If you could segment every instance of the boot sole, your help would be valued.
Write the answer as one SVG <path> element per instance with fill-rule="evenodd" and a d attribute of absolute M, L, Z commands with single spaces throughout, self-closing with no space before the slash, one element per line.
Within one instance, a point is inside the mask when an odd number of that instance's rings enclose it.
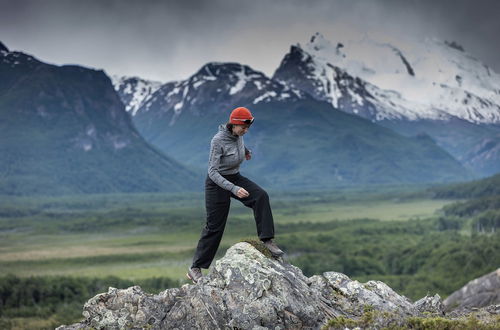
<path fill-rule="evenodd" d="M 186 277 L 192 281 L 194 285 L 195 284 L 198 282 L 194 280 L 189 274 L 190 273 L 186 273 Z"/>

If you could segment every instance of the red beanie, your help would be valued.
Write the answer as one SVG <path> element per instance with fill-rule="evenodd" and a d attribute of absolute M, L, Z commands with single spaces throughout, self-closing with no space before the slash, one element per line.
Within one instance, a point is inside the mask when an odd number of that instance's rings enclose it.
<path fill-rule="evenodd" d="M 228 121 L 232 124 L 240 125 L 247 124 L 252 124 L 254 119 L 254 118 L 251 113 L 250 110 L 244 107 L 238 107 L 233 110 L 230 115 L 230 121 Z"/>

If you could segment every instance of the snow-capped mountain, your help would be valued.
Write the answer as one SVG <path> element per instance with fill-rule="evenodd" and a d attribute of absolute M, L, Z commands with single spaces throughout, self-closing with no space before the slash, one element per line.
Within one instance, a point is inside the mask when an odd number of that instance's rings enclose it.
<path fill-rule="evenodd" d="M 261 72 L 254 70 L 248 66 L 237 63 L 230 63 L 212 62 L 206 64 L 186 80 L 168 82 L 164 84 L 154 81 L 150 81 L 137 77 L 121 77 L 115 75 L 111 77 L 114 87 L 129 113 L 134 117 L 140 117 L 145 113 L 151 112 L 155 113 L 156 118 L 169 116 L 169 126 L 174 125 L 178 117 L 185 111 L 192 112 L 196 115 L 200 115 L 199 110 L 210 111 L 211 105 L 217 104 L 221 107 L 213 111 L 225 111 L 235 105 L 243 104 L 253 105 L 273 101 L 295 101 L 301 99 L 310 99 L 311 96 L 299 89 L 291 88 L 286 84 L 271 79 Z"/>
<path fill-rule="evenodd" d="M 218 104 L 222 106 L 218 111 L 225 111 L 233 105 L 244 103 L 256 104 L 273 100 L 297 100 L 309 96 L 299 90 L 289 88 L 286 84 L 282 84 L 267 77 L 262 73 L 254 70 L 247 66 L 236 63 L 217 63 L 213 62 L 205 65 L 197 72 L 186 80 L 170 82 L 163 85 L 154 93 L 144 101 L 134 115 L 139 115 L 144 112 L 148 112 L 152 109 L 159 114 L 172 114 L 169 125 L 173 125 L 181 113 L 185 111 L 191 111 L 197 113 L 207 105 Z"/>
<path fill-rule="evenodd" d="M 427 39 L 420 44 L 403 43 L 396 45 L 382 43 L 366 38 L 362 40 L 330 42 L 317 32 L 305 46 L 293 46 L 276 71 L 273 78 L 308 92 L 317 98 L 328 101 L 336 108 L 377 121 L 397 119 L 408 120 L 448 120 L 453 117 L 462 119 L 473 123 L 492 124 L 500 124 L 500 75 L 467 53 L 456 43 L 441 42 L 435 39 Z"/>
<path fill-rule="evenodd" d="M 148 80 L 137 77 L 132 77 L 112 75 L 111 77 L 113 85 L 125 106 L 126 111 L 131 113 L 133 117 L 142 105 L 149 100 L 154 93 L 160 88 L 162 84 L 161 82 Z"/>
<path fill-rule="evenodd" d="M 249 175 L 262 177 L 266 184 L 275 187 L 322 187 L 341 185 L 397 182 L 434 182 L 451 181 L 471 175 L 462 165 L 428 138 L 405 137 L 364 119 L 337 110 L 329 103 L 315 99 L 308 93 L 273 79 L 247 66 L 236 63 L 208 63 L 187 79 L 164 84 L 141 106 L 132 118 L 136 127 L 148 142 L 201 172 L 206 172 L 209 142 L 221 123 L 227 122 L 230 111 L 237 106 L 248 106 L 256 118 L 256 123 L 245 138 L 245 142 L 254 155 L 248 171 Z M 408 159 L 412 159 L 411 164 L 406 164 Z"/>
<path fill-rule="evenodd" d="M 427 39 L 420 43 L 395 41 L 379 42 L 366 38 L 356 41 L 338 41 L 332 44 L 317 32 L 305 46 L 295 45 L 283 59 L 273 78 L 294 88 L 301 89 L 316 98 L 330 103 L 337 109 L 366 118 L 408 136 L 427 134 L 463 164 L 481 175 L 491 175 L 500 171 L 500 86 L 500 76 L 468 53 L 458 44 Z"/>

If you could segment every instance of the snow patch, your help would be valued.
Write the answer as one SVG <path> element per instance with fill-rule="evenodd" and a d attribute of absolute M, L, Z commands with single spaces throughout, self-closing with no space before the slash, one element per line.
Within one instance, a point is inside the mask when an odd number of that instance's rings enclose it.
<path fill-rule="evenodd" d="M 174 110 L 177 114 L 178 113 L 179 113 L 183 106 L 183 102 L 181 101 L 182 102 L 178 102 L 176 105 L 175 103 Z"/>
<path fill-rule="evenodd" d="M 253 104 L 256 104 L 262 101 L 269 101 L 270 98 L 273 98 L 277 96 L 277 93 L 274 91 L 269 91 L 254 99 Z"/>
<path fill-rule="evenodd" d="M 204 84 L 206 82 L 203 80 L 198 80 L 200 81 L 195 81 L 193 84 L 193 88 L 196 89 L 200 86 Z"/>
<path fill-rule="evenodd" d="M 263 87 L 261 82 L 257 80 L 254 80 L 253 82 L 258 90 L 261 90 Z"/>
<path fill-rule="evenodd" d="M 89 136 L 94 137 L 96 132 L 95 126 L 91 125 L 86 129 L 86 135 Z"/>
<path fill-rule="evenodd" d="M 246 84 L 249 79 L 249 77 L 245 74 L 245 70 L 243 66 L 241 66 L 241 71 L 235 73 L 237 80 L 236 84 L 232 87 L 231 88 L 229 92 L 229 95 L 233 95 L 240 91 L 244 88 Z"/>
<path fill-rule="evenodd" d="M 91 150 L 92 148 L 92 143 L 90 142 L 84 142 L 82 145 L 83 150 L 86 152 Z"/>
<path fill-rule="evenodd" d="M 153 94 L 161 87 L 161 83 L 156 81 L 151 81 L 135 77 L 120 77 L 115 75 L 111 77 L 115 89 L 120 94 L 126 105 L 126 111 L 135 116 L 140 108 L 151 99 Z"/>
<path fill-rule="evenodd" d="M 114 141 L 113 144 L 114 148 L 117 150 L 121 149 L 127 146 L 128 144 L 127 142 L 123 141 Z"/>

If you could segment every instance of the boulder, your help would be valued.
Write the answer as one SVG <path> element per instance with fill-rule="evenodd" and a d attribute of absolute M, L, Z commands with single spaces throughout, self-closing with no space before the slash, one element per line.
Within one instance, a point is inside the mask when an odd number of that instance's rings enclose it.
<path fill-rule="evenodd" d="M 443 301 L 447 310 L 478 308 L 500 303 L 500 268 L 497 270 L 468 282 L 465 286 L 453 293 Z"/>
<path fill-rule="evenodd" d="M 415 304 L 405 297 L 398 294 L 382 282 L 376 281 L 361 283 L 337 272 L 327 272 L 322 275 L 315 275 L 309 278 L 303 275 L 300 269 L 282 260 L 267 257 L 252 245 L 243 241 L 229 248 L 224 257 L 217 261 L 206 276 L 195 285 L 187 284 L 179 288 L 168 289 L 156 295 L 146 293 L 138 286 L 123 289 L 109 288 L 108 292 L 99 294 L 92 298 L 84 305 L 83 312 L 84 320 L 79 323 L 67 326 L 62 326 L 57 329 L 81 329 L 85 328 L 104 329 L 222 329 L 230 328 L 249 329 L 319 329 L 332 320 L 367 320 L 367 314 L 374 323 L 374 328 L 390 325 L 401 325 L 409 317 L 422 316 L 423 311 L 442 312 L 440 296 L 427 297 Z"/>

